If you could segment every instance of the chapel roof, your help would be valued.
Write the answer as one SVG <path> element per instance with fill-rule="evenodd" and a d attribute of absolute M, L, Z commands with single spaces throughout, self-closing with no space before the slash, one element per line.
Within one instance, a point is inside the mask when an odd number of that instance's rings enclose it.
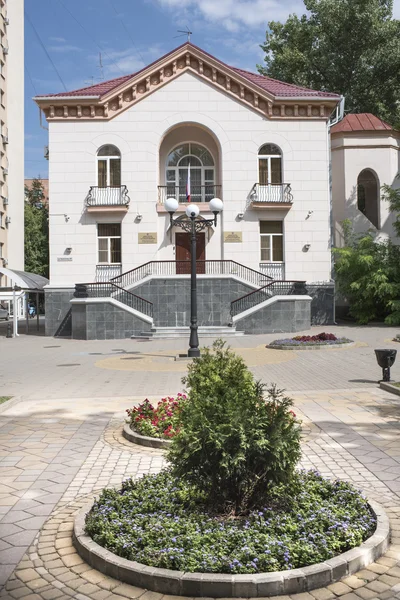
<path fill-rule="evenodd" d="M 371 131 L 394 131 L 393 127 L 381 119 L 370 113 L 358 113 L 354 114 L 349 114 L 345 116 L 343 120 L 342 120 L 331 128 L 331 134 L 352 132 Z"/>

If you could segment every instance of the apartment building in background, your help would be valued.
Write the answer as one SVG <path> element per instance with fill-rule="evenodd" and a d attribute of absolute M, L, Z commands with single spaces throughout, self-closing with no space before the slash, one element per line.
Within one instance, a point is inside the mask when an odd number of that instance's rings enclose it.
<path fill-rule="evenodd" d="M 0 170 L 0 266 L 22 271 L 24 267 L 24 0 L 0 0 L 1 15 L 0 20 L 0 151 L 1 155 Z M 0 286 L 6 285 L 5 277 L 0 275 Z"/>

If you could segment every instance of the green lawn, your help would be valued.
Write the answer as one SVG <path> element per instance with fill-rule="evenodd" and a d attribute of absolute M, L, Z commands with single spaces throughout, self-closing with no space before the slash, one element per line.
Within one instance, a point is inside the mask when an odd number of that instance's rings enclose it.
<path fill-rule="evenodd" d="M 0 405 L 4 403 L 12 398 L 11 396 L 0 396 Z"/>
<path fill-rule="evenodd" d="M 392 384 L 397 387 L 400 387 L 400 382 L 396 383 Z"/>

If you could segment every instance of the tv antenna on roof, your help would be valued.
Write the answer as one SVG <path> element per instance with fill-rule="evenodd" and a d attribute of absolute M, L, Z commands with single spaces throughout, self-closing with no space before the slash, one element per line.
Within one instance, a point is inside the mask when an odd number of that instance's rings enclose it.
<path fill-rule="evenodd" d="M 102 54 L 100 51 L 99 56 L 99 62 L 98 66 L 99 72 L 99 81 L 104 81 L 104 70 L 102 58 Z"/>
<path fill-rule="evenodd" d="M 187 35 L 187 40 L 188 42 L 192 41 L 190 39 L 191 35 L 193 35 L 193 32 L 189 30 L 188 26 L 186 26 L 186 30 L 178 30 L 176 31 L 182 35 L 175 36 L 174 39 Z"/>

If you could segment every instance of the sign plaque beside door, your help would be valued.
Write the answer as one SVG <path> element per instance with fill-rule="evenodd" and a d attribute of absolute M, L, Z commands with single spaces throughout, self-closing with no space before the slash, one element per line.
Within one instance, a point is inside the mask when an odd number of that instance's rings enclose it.
<path fill-rule="evenodd" d="M 230 231 L 232 232 L 224 232 L 224 243 L 241 243 L 242 241 L 242 232 L 236 232 Z"/>
<path fill-rule="evenodd" d="M 157 244 L 157 233 L 155 232 L 148 232 L 146 233 L 138 233 L 138 243 L 141 244 Z"/>

